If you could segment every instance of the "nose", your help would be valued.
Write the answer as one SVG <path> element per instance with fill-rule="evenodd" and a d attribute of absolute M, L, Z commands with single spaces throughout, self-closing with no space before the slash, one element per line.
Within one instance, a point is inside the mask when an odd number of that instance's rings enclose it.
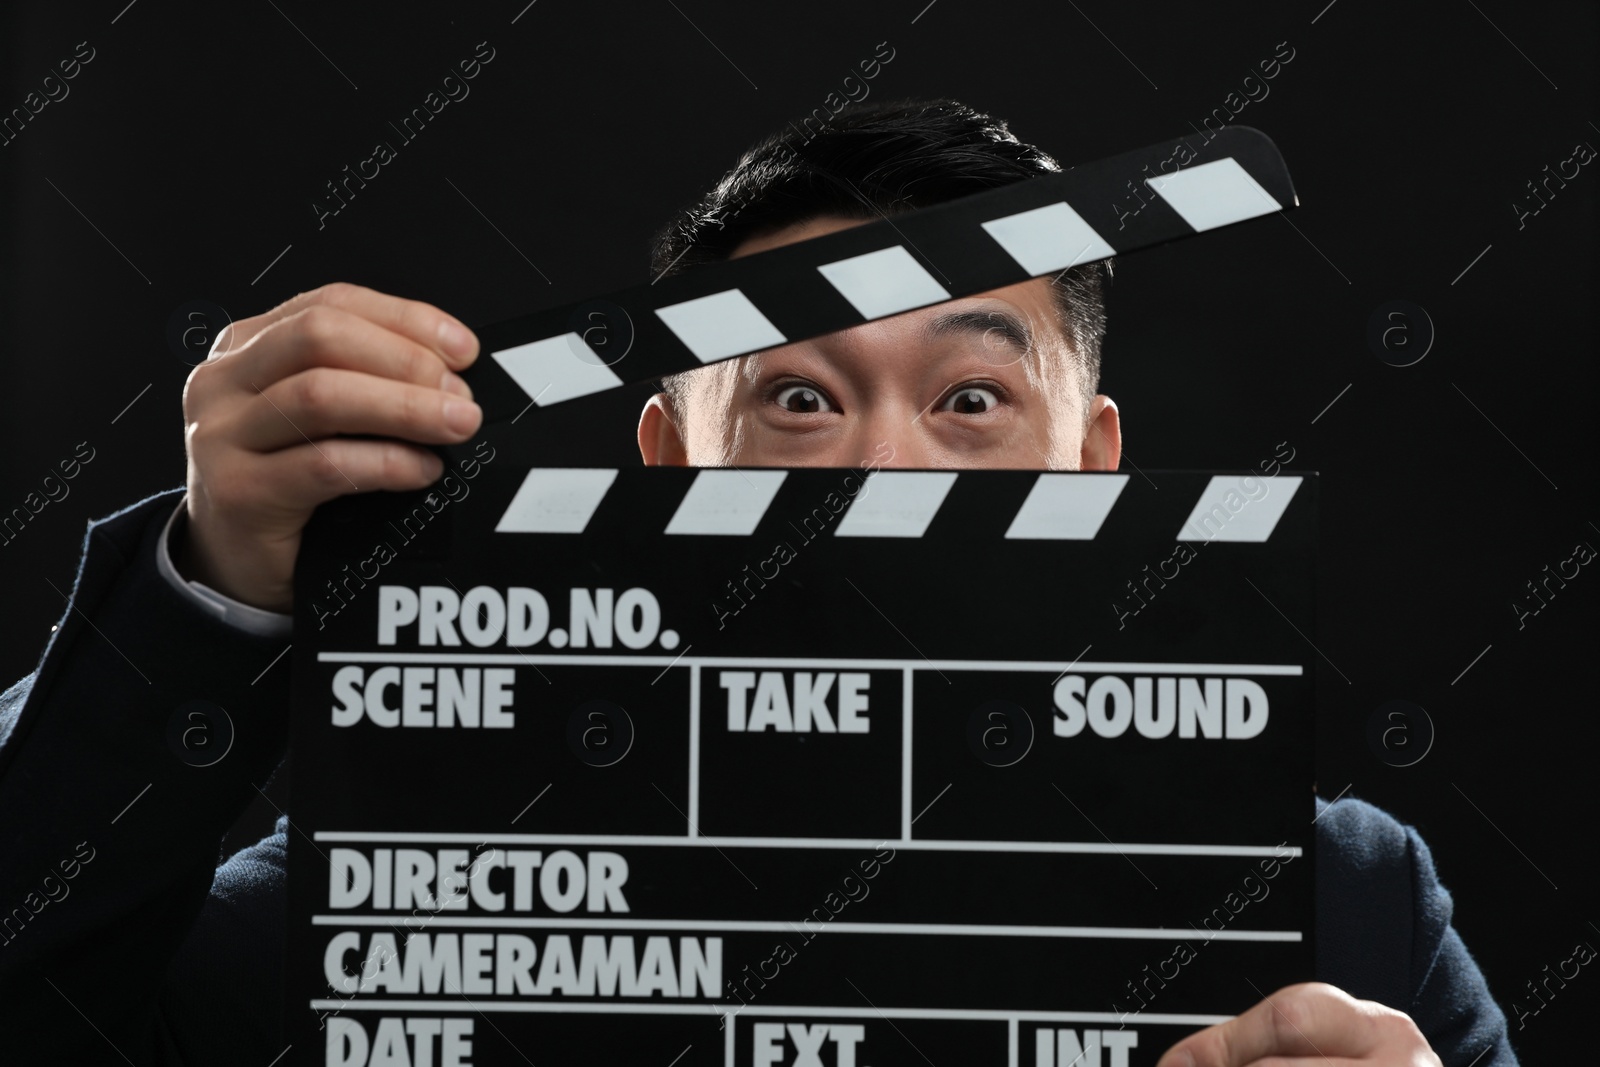
<path fill-rule="evenodd" d="M 908 405 L 878 404 L 858 416 L 849 440 L 848 453 L 850 461 L 860 465 L 871 463 L 880 468 L 923 468 L 936 466 L 934 451 L 929 444 L 927 415 Z"/>

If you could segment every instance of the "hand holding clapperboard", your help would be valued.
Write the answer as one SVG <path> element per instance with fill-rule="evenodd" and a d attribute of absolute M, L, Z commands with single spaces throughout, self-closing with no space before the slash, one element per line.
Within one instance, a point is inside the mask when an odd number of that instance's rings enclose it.
<path fill-rule="evenodd" d="M 891 1063 L 1083 1065 L 1152 1063 L 1177 1039 L 1311 973 L 1312 664 L 1300 632 L 1312 630 L 1316 478 L 1279 471 L 1075 473 L 887 469 L 882 453 L 853 469 L 547 469 L 519 450 L 518 423 L 538 408 L 1029 279 L 1294 206 L 1298 202 L 1277 148 L 1260 132 L 1235 126 L 1210 139 L 1190 137 L 479 330 L 484 358 L 465 375 L 484 411 L 484 431 L 448 455 L 444 482 L 426 493 L 347 496 L 318 509 L 296 566 L 290 934 L 285 1011 L 295 1054 L 317 1063 L 653 1063 L 880 1067 Z M 1134 215 L 1113 206 L 1133 179 L 1156 195 Z M 604 326 L 606 358 L 584 340 Z"/>

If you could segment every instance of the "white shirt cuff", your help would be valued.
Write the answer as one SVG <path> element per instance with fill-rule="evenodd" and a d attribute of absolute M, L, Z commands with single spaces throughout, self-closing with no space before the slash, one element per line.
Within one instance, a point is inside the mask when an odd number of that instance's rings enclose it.
<path fill-rule="evenodd" d="M 169 536 L 173 526 L 187 510 L 185 493 L 163 527 L 156 549 L 158 570 L 182 596 L 223 623 L 248 633 L 270 637 L 289 637 L 292 632 L 293 615 L 265 610 L 235 600 L 198 581 L 186 580 L 179 574 L 170 557 Z"/>

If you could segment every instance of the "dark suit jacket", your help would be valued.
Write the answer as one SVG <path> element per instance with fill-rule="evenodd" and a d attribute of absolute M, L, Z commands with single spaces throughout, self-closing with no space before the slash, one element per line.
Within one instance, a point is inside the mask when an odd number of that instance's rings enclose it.
<path fill-rule="evenodd" d="M 0 908 L 0 1043 L 8 1053 L 33 1052 L 27 1062 L 170 1064 L 269 1063 L 282 1049 L 279 1008 L 283 949 L 287 815 L 278 821 L 275 833 L 218 865 L 220 841 L 285 755 L 290 689 L 286 641 L 252 636 L 218 622 L 171 587 L 155 567 L 156 538 L 181 489 L 146 499 L 89 526 L 73 594 L 36 670 L 0 696 Z M 1410 1013 L 1446 1065 L 1489 1067 L 1515 1063 L 1504 1017 L 1451 923 L 1451 898 L 1436 879 L 1429 851 L 1415 831 L 1368 804 L 1346 797 L 1330 807 L 1319 801 L 1315 841 L 1317 979 Z M 195 698 L 223 706 L 236 728 L 232 749 L 213 767 L 193 768 L 173 756 L 167 734 L 180 705 Z"/>

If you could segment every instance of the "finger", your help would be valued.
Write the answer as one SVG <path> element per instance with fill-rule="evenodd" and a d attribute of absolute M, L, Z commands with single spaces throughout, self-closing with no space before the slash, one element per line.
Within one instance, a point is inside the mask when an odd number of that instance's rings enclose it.
<path fill-rule="evenodd" d="M 437 389 L 447 389 L 470 398 L 471 391 L 434 350 L 353 312 L 317 304 L 279 321 L 259 333 L 251 345 L 217 366 L 218 375 L 251 392 L 315 367 L 341 368 Z"/>
<path fill-rule="evenodd" d="M 475 403 L 432 389 L 349 370 L 321 367 L 308 370 L 266 387 L 243 407 L 229 436 L 234 445 L 256 452 L 270 452 L 337 434 L 377 435 L 430 444 L 455 443 L 470 437 L 481 424 L 482 412 Z"/>
<path fill-rule="evenodd" d="M 438 479 L 444 467 L 441 459 L 423 447 L 392 440 L 367 440 L 351 438 L 331 438 L 253 458 L 247 473 L 263 493 L 281 506 L 308 511 L 325 502 L 347 494 L 380 490 L 404 491 L 424 488 Z"/>
<path fill-rule="evenodd" d="M 269 327 L 314 306 L 324 306 L 356 314 L 435 351 L 454 371 L 463 369 L 475 360 L 478 350 L 477 338 L 463 323 L 432 305 L 387 294 L 365 287 L 343 282 L 333 283 L 299 294 L 265 313 L 232 323 L 220 333 L 212 351 L 213 358 L 233 354 Z"/>
<path fill-rule="evenodd" d="M 1320 983 L 1306 983 L 1281 989 L 1232 1020 L 1207 1028 L 1174 1045 L 1159 1062 L 1158 1067 L 1241 1067 L 1269 1057 L 1308 1057 L 1361 1056 L 1372 1050 L 1376 1042 L 1374 1017 L 1353 998 L 1333 986 Z"/>
<path fill-rule="evenodd" d="M 235 354 L 269 327 L 311 307 L 325 303 L 326 291 L 344 286 L 350 283 L 331 283 L 321 287 L 301 293 L 263 313 L 231 322 L 219 332 L 208 355 L 208 361 Z"/>

